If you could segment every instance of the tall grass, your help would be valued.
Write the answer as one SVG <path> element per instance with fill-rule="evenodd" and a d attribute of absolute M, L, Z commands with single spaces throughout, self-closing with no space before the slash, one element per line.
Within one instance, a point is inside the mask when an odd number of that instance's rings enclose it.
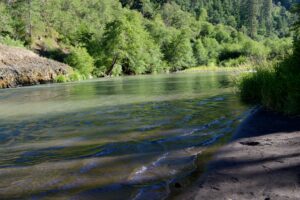
<path fill-rule="evenodd" d="M 24 48 L 24 42 L 21 42 L 23 41 L 13 39 L 8 36 L 1 36 L 0 34 L 0 44 L 3 44 L 9 46 L 20 47 Z"/>
<path fill-rule="evenodd" d="M 252 104 L 261 104 L 267 108 L 275 111 L 284 113 L 288 115 L 300 115 L 300 67 L 298 67 L 298 59 L 294 59 L 296 58 L 292 56 L 291 57 L 279 63 L 275 64 L 267 64 L 265 63 L 257 68 L 255 73 L 249 73 L 242 76 L 238 84 L 239 89 L 241 98 L 244 102 Z"/>

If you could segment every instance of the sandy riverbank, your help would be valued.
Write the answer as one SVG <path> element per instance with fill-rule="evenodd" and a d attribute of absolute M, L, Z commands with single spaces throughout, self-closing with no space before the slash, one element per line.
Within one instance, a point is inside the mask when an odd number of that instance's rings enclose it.
<path fill-rule="evenodd" d="M 182 199 L 211 200 L 215 199 L 234 200 L 252 199 L 259 200 L 271 200 L 276 199 L 280 200 L 287 199 L 300 199 L 300 117 L 289 118 L 280 115 L 260 109 L 246 120 L 240 127 L 236 134 L 232 137 L 232 142 L 221 148 L 208 165 L 206 173 L 193 185 L 172 199 Z"/>

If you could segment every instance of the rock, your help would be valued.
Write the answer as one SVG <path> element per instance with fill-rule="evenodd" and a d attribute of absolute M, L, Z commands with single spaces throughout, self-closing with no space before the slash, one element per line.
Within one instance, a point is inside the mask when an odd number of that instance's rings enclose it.
<path fill-rule="evenodd" d="M 57 62 L 56 61 L 41 57 L 38 55 L 28 50 L 21 48 L 11 47 L 4 45 L 0 45 L 0 88 L 9 88 L 13 87 L 33 85 L 38 84 L 49 83 L 53 82 L 55 78 L 59 75 L 68 75 L 72 70 L 72 68 L 65 64 Z"/>

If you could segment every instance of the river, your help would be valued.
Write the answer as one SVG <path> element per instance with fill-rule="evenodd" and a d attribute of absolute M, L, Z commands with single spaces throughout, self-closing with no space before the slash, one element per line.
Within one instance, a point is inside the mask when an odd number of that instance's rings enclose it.
<path fill-rule="evenodd" d="M 165 198 L 169 192 L 169 184 L 176 178 L 191 173 L 195 168 L 194 160 L 197 154 L 220 139 L 233 133 L 249 108 L 241 104 L 231 85 L 232 73 L 203 72 L 201 73 L 187 73 L 141 76 L 104 79 L 74 83 L 58 84 L 0 90 L 0 199 L 98 199 L 105 200 L 118 199 L 153 200 Z"/>

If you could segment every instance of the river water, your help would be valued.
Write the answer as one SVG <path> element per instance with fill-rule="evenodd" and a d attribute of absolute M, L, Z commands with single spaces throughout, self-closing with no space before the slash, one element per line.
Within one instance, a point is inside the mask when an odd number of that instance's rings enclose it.
<path fill-rule="evenodd" d="M 178 74 L 128 77 L 96 80 L 77 83 L 57 84 L 4 90 L 0 90 L 0 199 L 99 199 L 103 200 L 118 199 L 149 199 L 153 200 L 165 198 L 169 192 L 169 185 L 174 179 L 187 175 L 195 169 L 194 159 L 197 154 L 223 137 L 228 137 L 235 129 L 245 114 L 248 108 L 240 103 L 230 82 L 232 74 L 224 73 L 182 73 Z"/>

